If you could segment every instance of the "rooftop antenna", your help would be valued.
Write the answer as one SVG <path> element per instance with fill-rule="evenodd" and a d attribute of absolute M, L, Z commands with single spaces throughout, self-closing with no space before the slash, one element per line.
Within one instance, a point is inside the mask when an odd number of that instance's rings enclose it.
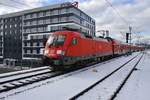
<path fill-rule="evenodd" d="M 78 8 L 78 4 L 80 4 L 76 1 L 72 3 L 73 6 Z"/>

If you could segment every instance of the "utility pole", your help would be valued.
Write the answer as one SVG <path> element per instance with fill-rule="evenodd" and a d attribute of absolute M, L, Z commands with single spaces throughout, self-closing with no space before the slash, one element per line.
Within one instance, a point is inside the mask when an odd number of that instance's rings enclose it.
<path fill-rule="evenodd" d="M 129 39 L 130 43 L 129 41 L 130 47 L 130 55 L 131 53 L 131 38 L 132 28 L 133 27 L 129 26 Z"/>

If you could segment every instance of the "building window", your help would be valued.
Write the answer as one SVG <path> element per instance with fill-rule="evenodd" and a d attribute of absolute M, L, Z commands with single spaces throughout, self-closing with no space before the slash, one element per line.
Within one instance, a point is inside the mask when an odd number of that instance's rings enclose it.
<path fill-rule="evenodd" d="M 17 34 L 17 30 L 16 31 L 15 29 L 14 34 Z"/>
<path fill-rule="evenodd" d="M 28 34 L 29 39 L 31 39 L 31 40 L 35 38 L 33 36 L 29 36 Z"/>
<path fill-rule="evenodd" d="M 37 54 L 37 50 L 33 50 L 33 54 Z"/>
<path fill-rule="evenodd" d="M 46 19 L 45 22 L 45 24 L 50 24 L 50 19 Z"/>
<path fill-rule="evenodd" d="M 0 19 L 0 23 L 2 23 L 2 19 Z"/>
<path fill-rule="evenodd" d="M 13 25 L 10 25 L 10 29 L 12 26 Z"/>
<path fill-rule="evenodd" d="M 28 32 L 27 31 L 27 29 L 24 29 L 24 33 Z"/>
<path fill-rule="evenodd" d="M 17 21 L 17 17 L 15 17 L 14 20 Z"/>
<path fill-rule="evenodd" d="M 15 24 L 15 27 L 17 27 L 17 24 Z"/>
<path fill-rule="evenodd" d="M 38 54 L 40 54 L 40 50 L 38 48 L 37 53 Z"/>
<path fill-rule="evenodd" d="M 39 46 L 39 42 L 37 42 L 37 46 Z"/>
<path fill-rule="evenodd" d="M 27 52 L 27 50 L 24 50 L 25 55 Z"/>
<path fill-rule="evenodd" d="M 39 27 L 38 30 L 38 32 L 43 32 L 43 27 Z"/>
<path fill-rule="evenodd" d="M 26 15 L 25 14 L 25 19 L 30 19 L 30 14 Z"/>
<path fill-rule="evenodd" d="M 50 16 L 51 12 L 52 11 L 46 11 L 46 16 Z"/>
<path fill-rule="evenodd" d="M 30 18 L 33 18 L 33 14 L 30 14 Z"/>
<path fill-rule="evenodd" d="M 33 28 L 32 27 L 31 32 L 37 32 L 36 29 L 37 28 Z"/>
<path fill-rule="evenodd" d="M 75 8 L 71 7 L 73 8 L 70 8 L 69 12 L 72 12 L 77 15 L 80 16 L 80 11 Z"/>
<path fill-rule="evenodd" d="M 38 24 L 43 24 L 43 20 L 38 20 Z"/>
<path fill-rule="evenodd" d="M 51 31 L 57 31 L 58 30 L 58 26 L 51 26 Z"/>
<path fill-rule="evenodd" d="M 61 17 L 60 22 L 66 22 L 67 21 L 67 17 Z"/>
<path fill-rule="evenodd" d="M 31 50 L 27 50 L 27 54 L 30 54 L 31 52 Z"/>
<path fill-rule="evenodd" d="M 47 31 L 47 27 L 43 27 L 43 31 Z"/>
<path fill-rule="evenodd" d="M 27 24 L 27 22 L 24 22 L 25 27 Z"/>
<path fill-rule="evenodd" d="M 3 28 L 2 24 L 0 27 L 1 31 Z"/>
<path fill-rule="evenodd" d="M 68 9 L 64 8 L 60 10 L 60 13 L 63 14 L 67 12 L 67 10 Z"/>
<path fill-rule="evenodd" d="M 8 20 L 6 19 L 4 21 L 6 24 Z"/>
<path fill-rule="evenodd" d="M 39 15 L 39 17 L 43 17 L 43 12 L 40 12 Z"/>
<path fill-rule="evenodd" d="M 35 42 L 34 41 L 33 46 L 37 46 L 37 42 Z"/>
<path fill-rule="evenodd" d="M 10 23 L 12 20 L 12 18 L 10 18 Z"/>
<path fill-rule="evenodd" d="M 43 39 L 43 35 L 38 35 L 37 39 Z"/>
<path fill-rule="evenodd" d="M 7 28 L 7 25 L 5 25 L 5 28 Z"/>
<path fill-rule="evenodd" d="M 54 10 L 51 10 L 51 15 L 54 15 Z"/>
<path fill-rule="evenodd" d="M 0 35 L 3 35 L 2 31 L 1 33 L 0 31 Z"/>
<path fill-rule="evenodd" d="M 38 35 L 32 36 L 34 37 L 34 39 L 38 39 Z"/>
<path fill-rule="evenodd" d="M 28 36 L 25 36 L 23 37 L 25 41 L 26 40 L 28 39 Z"/>
<path fill-rule="evenodd" d="M 43 42 L 40 42 L 39 46 L 41 47 L 45 46 L 43 44 Z"/>
<path fill-rule="evenodd" d="M 11 31 L 9 33 L 11 36 Z"/>
<path fill-rule="evenodd" d="M 30 29 L 26 29 L 26 32 L 29 33 L 30 33 Z"/>
<path fill-rule="evenodd" d="M 37 18 L 37 14 L 35 12 L 32 17 L 35 18 Z"/>
<path fill-rule="evenodd" d="M 56 18 L 53 18 L 53 22 L 51 23 L 58 23 L 58 18 L 54 17 Z"/>
<path fill-rule="evenodd" d="M 27 43 L 25 41 L 24 46 L 27 46 Z"/>
<path fill-rule="evenodd" d="M 30 43 L 27 43 L 28 48 L 30 45 Z"/>
<path fill-rule="evenodd" d="M 54 15 L 58 15 L 58 10 L 56 10 L 58 9 L 54 10 Z"/>
<path fill-rule="evenodd" d="M 27 23 L 26 21 L 26 25 L 29 26 L 30 24 L 29 20 Z"/>

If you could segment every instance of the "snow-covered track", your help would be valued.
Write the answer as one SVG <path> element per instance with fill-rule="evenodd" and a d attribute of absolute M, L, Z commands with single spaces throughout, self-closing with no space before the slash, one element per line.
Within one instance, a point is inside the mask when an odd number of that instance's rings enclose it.
<path fill-rule="evenodd" d="M 47 67 L 44 67 L 40 68 L 34 69 L 23 71 L 16 72 L 14 73 L 10 73 L 9 75 L 9 73 L 6 75 L 1 75 L 2 78 L 0 78 L 0 93 L 3 92 L 13 89 L 23 86 L 34 83 L 35 82 L 42 81 L 40 80 L 48 79 L 48 78 L 56 76 L 60 74 L 62 72 L 54 72 L 47 68 Z"/>
<path fill-rule="evenodd" d="M 114 93 L 110 99 L 110 100 L 114 100 L 117 95 L 120 91 L 129 78 L 134 71 L 135 69 L 136 71 L 136 67 L 139 63 L 143 56 L 143 54 L 138 61 L 136 63 L 129 73 L 125 78 L 117 89 Z"/>
<path fill-rule="evenodd" d="M 107 79 L 111 76 L 118 72 L 124 67 L 126 67 L 126 65 L 130 63 L 135 59 L 137 59 L 138 56 L 139 58 L 139 55 L 138 55 L 134 57 L 129 60 L 113 71 L 99 80 L 85 89 L 74 96 L 69 99 L 70 100 L 74 100 L 79 98 L 83 95 L 87 93 L 87 92 L 91 90 L 96 86 Z M 112 98 L 108 100 L 112 100 L 120 90 L 124 84 L 125 82 L 123 82 L 119 87 L 112 97 L 110 97 Z M 142 55 L 138 60 L 131 71 L 132 72 L 128 72 L 130 73 L 126 76 L 129 77 L 131 73 L 132 73 L 134 69 L 141 59 L 143 55 Z M 124 80 L 125 81 L 128 79 L 128 78 Z"/>
<path fill-rule="evenodd" d="M 43 66 L 45 67 L 33 68 L 31 69 L 18 71 L 12 72 L 1 74 L 0 75 L 0 79 L 3 78 L 10 77 L 23 74 L 29 73 L 37 71 L 39 71 L 44 70 L 49 68 L 47 66 Z"/>

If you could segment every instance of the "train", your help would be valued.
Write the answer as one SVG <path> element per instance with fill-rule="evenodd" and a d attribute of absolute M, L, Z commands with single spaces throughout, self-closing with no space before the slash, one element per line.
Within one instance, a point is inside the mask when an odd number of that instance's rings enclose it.
<path fill-rule="evenodd" d="M 108 58 L 115 57 L 113 56 L 119 55 L 128 54 L 131 52 L 142 51 L 143 49 L 143 47 L 138 46 L 134 46 L 126 43 L 122 43 L 119 41 L 109 37 L 104 38 L 100 37 L 94 37 L 87 35 L 79 33 L 81 32 L 66 30 L 62 30 L 64 31 L 52 32 L 54 33 L 49 33 L 49 37 L 46 42 L 45 45 L 43 59 L 43 64 L 46 65 L 50 65 L 52 68 L 57 69 L 62 69 L 69 68 L 74 65 L 80 64 L 84 63 L 82 64 L 88 63 L 94 61 L 99 61 L 107 57 Z"/>

